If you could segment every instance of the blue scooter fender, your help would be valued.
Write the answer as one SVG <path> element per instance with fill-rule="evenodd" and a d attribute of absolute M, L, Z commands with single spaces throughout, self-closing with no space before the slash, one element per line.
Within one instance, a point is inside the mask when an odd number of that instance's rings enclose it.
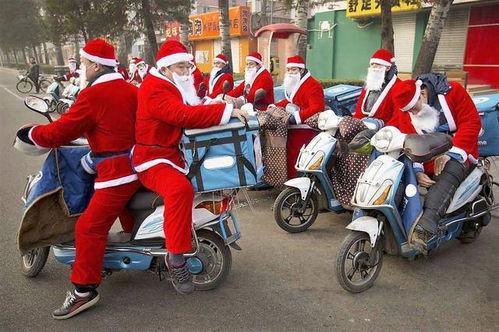
<path fill-rule="evenodd" d="M 382 225 L 376 218 L 368 216 L 362 216 L 352 221 L 346 228 L 355 231 L 363 232 L 368 234 L 370 238 L 371 248 L 375 246 L 377 238 L 379 237 L 381 231 Z"/>
<path fill-rule="evenodd" d="M 311 182 L 310 178 L 306 177 L 297 177 L 299 178 L 294 178 L 289 180 L 284 183 L 286 186 L 293 187 L 299 189 L 301 196 L 302 200 L 305 200 L 311 188 L 310 189 Z"/>

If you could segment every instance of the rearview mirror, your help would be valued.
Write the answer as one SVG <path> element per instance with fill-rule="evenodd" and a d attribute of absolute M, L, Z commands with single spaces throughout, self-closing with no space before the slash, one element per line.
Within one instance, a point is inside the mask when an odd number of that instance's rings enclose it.
<path fill-rule="evenodd" d="M 24 102 L 27 107 L 32 110 L 36 112 L 44 115 L 48 113 L 48 106 L 44 99 L 41 98 L 36 96 L 29 96 L 25 98 Z"/>
<path fill-rule="evenodd" d="M 253 103 L 255 104 L 260 101 L 264 99 L 266 96 L 266 92 L 262 87 L 255 92 L 254 102 Z"/>

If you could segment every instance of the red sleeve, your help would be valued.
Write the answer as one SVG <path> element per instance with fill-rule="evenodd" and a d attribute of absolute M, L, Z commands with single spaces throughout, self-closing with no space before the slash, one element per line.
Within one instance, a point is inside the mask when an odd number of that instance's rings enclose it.
<path fill-rule="evenodd" d="M 274 104 L 276 105 L 276 106 L 285 108 L 286 106 L 289 102 L 287 99 L 284 99 Z"/>
<path fill-rule="evenodd" d="M 192 106 L 186 105 L 181 101 L 178 91 L 171 91 L 174 89 L 158 89 L 149 95 L 149 111 L 151 116 L 170 125 L 183 128 L 204 128 L 221 124 L 225 119 L 227 123 L 233 107 L 231 104 L 220 104 Z"/>
<path fill-rule="evenodd" d="M 308 107 L 300 110 L 299 114 L 301 122 L 305 121 L 307 119 L 317 113 L 323 111 L 325 107 L 324 92 L 321 85 L 317 82 L 314 82 L 314 84 L 310 90 L 311 91 L 306 91 L 308 98 Z"/>
<path fill-rule="evenodd" d="M 71 141 L 82 136 L 86 132 L 96 125 L 96 115 L 97 111 L 94 106 L 91 105 L 92 97 L 89 88 L 81 91 L 76 101 L 65 114 L 62 115 L 58 120 L 46 125 L 36 125 L 30 132 L 30 138 L 39 146 L 52 148 L 67 144 Z"/>
<path fill-rule="evenodd" d="M 229 81 L 229 90 L 230 92 L 233 88 L 233 78 L 231 74 L 225 73 L 224 73 L 217 82 L 211 95 L 210 94 L 210 98 L 214 98 L 219 95 L 223 93 L 223 86 L 225 81 Z M 208 86 L 208 83 L 206 83 L 206 86 Z"/>
<path fill-rule="evenodd" d="M 243 81 L 234 89 L 228 92 L 227 95 L 233 97 L 239 97 L 243 95 L 244 91 L 244 81 Z"/>
<path fill-rule="evenodd" d="M 452 88 L 446 97 L 456 125 L 457 129 L 452 139 L 453 146 L 465 151 L 467 155 L 475 153 L 478 143 L 478 138 L 481 127 L 481 121 L 475 105 L 466 90 L 459 84 L 455 82 L 450 82 Z"/>

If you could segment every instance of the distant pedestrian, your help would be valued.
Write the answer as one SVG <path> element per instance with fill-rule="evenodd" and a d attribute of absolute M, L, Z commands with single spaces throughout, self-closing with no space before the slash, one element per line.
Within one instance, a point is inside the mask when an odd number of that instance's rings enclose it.
<path fill-rule="evenodd" d="M 39 65 L 34 57 L 30 57 L 30 67 L 28 71 L 28 77 L 33 81 L 35 85 L 36 93 L 39 93 L 40 88 L 39 83 L 39 72 L 40 70 Z"/>

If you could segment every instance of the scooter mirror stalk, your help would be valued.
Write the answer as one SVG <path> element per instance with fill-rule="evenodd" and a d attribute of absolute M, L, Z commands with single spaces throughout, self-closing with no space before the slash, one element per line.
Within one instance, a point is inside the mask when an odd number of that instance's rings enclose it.
<path fill-rule="evenodd" d="M 223 93 L 222 100 L 226 99 L 225 98 L 226 93 L 230 91 L 230 83 L 226 80 L 225 82 L 224 80 L 223 87 Z"/>
<path fill-rule="evenodd" d="M 263 100 L 266 96 L 266 92 L 262 87 L 255 92 L 255 95 L 253 103 L 253 108 L 256 113 L 256 109 L 255 107 L 258 103 L 259 101 Z"/>

